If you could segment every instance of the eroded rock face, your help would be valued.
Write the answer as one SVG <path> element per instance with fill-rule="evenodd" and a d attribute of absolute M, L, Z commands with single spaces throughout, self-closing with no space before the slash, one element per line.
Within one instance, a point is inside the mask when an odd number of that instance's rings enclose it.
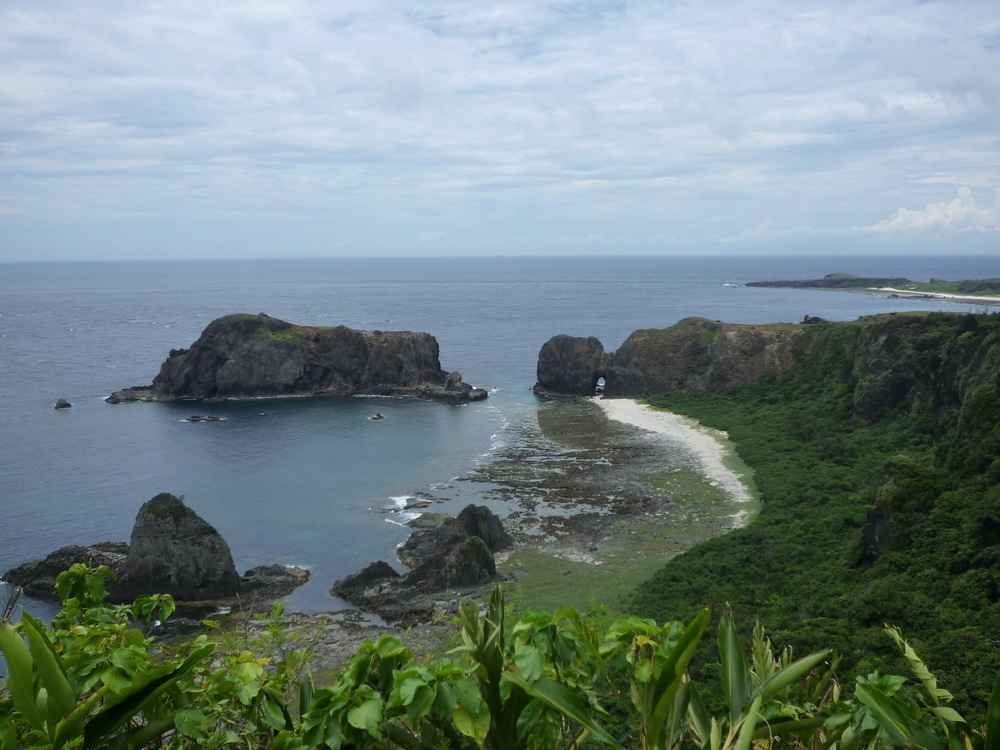
<path fill-rule="evenodd" d="M 485 399 L 487 392 L 449 379 L 440 366 L 438 342 L 430 334 L 414 332 L 359 331 L 342 326 L 326 327 L 298 326 L 263 314 L 253 315 L 228 315 L 211 322 L 190 349 L 172 350 L 151 385 L 118 390 L 106 401 L 117 403 L 132 401 L 216 400 L 303 395 L 343 395 L 359 393 L 387 395 L 408 394 L 451 401 Z"/>
<path fill-rule="evenodd" d="M 796 364 L 790 345 L 802 331 L 799 326 L 778 327 L 729 324 L 698 318 L 687 318 L 666 329 L 645 329 L 634 332 L 612 356 L 606 380 L 605 395 L 609 397 L 643 397 L 688 386 L 700 390 L 754 382 L 765 374 L 785 374 Z"/>
<path fill-rule="evenodd" d="M 540 395 L 554 395 L 585 396 L 594 395 L 599 379 L 604 376 L 608 358 L 600 341 L 594 337 L 576 337 L 560 334 L 546 341 L 539 352 L 536 373 L 537 381 L 533 390 Z"/>
<path fill-rule="evenodd" d="M 123 542 L 101 542 L 91 545 L 66 545 L 40 560 L 25 563 L 6 572 L 3 577 L 8 583 L 22 587 L 30 596 L 55 597 L 55 577 L 75 564 L 109 567 L 119 580 L 106 584 L 109 597 L 114 601 L 128 601 L 138 596 L 162 593 L 171 594 L 178 602 L 229 601 L 239 595 L 244 601 L 271 599 L 286 595 L 309 580 L 309 571 L 303 568 L 273 565 L 258 566 L 249 570 L 242 576 L 237 576 L 228 545 L 215 529 L 173 495 L 162 493 L 142 506 L 137 516 L 130 544 Z"/>
<path fill-rule="evenodd" d="M 128 555 L 118 580 L 109 588 L 116 599 L 127 600 L 153 592 L 172 595 L 176 600 L 191 601 L 230 598 L 240 593 L 240 578 L 236 570 L 229 547 L 217 530 L 184 504 L 180 498 L 163 492 L 144 504 L 140 509 L 132 532 Z"/>
<path fill-rule="evenodd" d="M 100 542 L 93 545 L 68 545 L 60 548 L 41 560 L 26 562 L 4 573 L 3 579 L 13 585 L 22 587 L 27 594 L 40 597 L 55 597 L 55 580 L 58 575 L 76 564 L 91 564 L 95 566 L 108 566 L 117 576 L 123 567 L 128 551 L 128 545 L 123 542 Z"/>
<path fill-rule="evenodd" d="M 379 561 L 356 573 L 335 581 L 330 593 L 377 613 L 389 620 L 405 624 L 425 620 L 434 610 L 428 595 L 449 589 L 481 585 L 497 579 L 497 572 L 493 554 L 514 543 L 499 518 L 486 507 L 469 505 L 456 517 L 435 528 L 414 532 L 400 550 L 400 560 L 412 570 L 401 577 L 387 562 Z"/>

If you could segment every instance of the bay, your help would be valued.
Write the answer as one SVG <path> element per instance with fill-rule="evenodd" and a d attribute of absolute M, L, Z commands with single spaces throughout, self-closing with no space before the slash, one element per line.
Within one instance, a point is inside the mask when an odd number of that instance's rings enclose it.
<path fill-rule="evenodd" d="M 635 329 L 666 326 L 693 315 L 739 323 L 796 322 L 809 315 L 836 320 L 905 309 L 970 310 L 968 305 L 893 300 L 856 294 L 742 287 L 752 280 L 818 277 L 832 272 L 950 279 L 1000 277 L 1000 260 L 993 256 L 943 256 L 455 258 L 104 262 L 0 265 L 0 541 L 0 571 L 66 544 L 127 539 L 139 505 L 160 491 L 179 494 L 227 538 L 239 569 L 274 562 L 309 566 L 314 578 L 289 598 L 289 610 L 322 611 L 345 606 L 326 593 L 332 580 L 379 558 L 394 561 L 394 549 L 409 533 L 400 505 L 424 492 L 435 499 L 435 510 L 454 510 L 481 497 L 478 487 L 460 479 L 531 427 L 544 403 L 530 393 L 539 346 L 556 333 L 597 337 L 612 351 Z M 431 332 L 439 341 L 443 368 L 460 370 L 468 383 L 491 390 L 489 401 L 455 407 L 407 399 L 346 398 L 269 400 L 219 404 L 107 404 L 102 401 L 113 389 L 149 383 L 170 349 L 189 346 L 213 318 L 235 312 L 261 312 L 299 324 Z M 224 418 L 219 422 L 191 424 L 183 418 L 204 412 Z M 73 409 L 54 411 L 57 398 L 69 399 Z"/>

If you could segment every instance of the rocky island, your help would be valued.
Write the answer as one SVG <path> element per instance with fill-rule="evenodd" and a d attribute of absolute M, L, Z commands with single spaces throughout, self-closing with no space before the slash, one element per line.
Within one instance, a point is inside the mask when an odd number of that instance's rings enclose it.
<path fill-rule="evenodd" d="M 450 403 L 486 399 L 487 392 L 464 383 L 459 372 L 446 372 L 440 366 L 438 341 L 428 333 L 401 331 L 361 331 L 342 326 L 322 327 L 297 325 L 262 314 L 231 314 L 212 321 L 188 349 L 172 350 L 151 385 L 126 388 L 115 392 L 105 400 L 110 403 L 189 400 L 220 401 L 234 399 L 337 395 L 408 395 Z"/>
<path fill-rule="evenodd" d="M 101 542 L 90 545 L 67 545 L 53 552 L 43 559 L 24 563 L 4 573 L 3 579 L 35 596 L 50 597 L 55 596 L 54 583 L 59 573 L 78 563 L 108 566 L 118 579 L 108 584 L 109 597 L 114 601 L 130 601 L 138 596 L 158 593 L 172 595 L 177 601 L 228 603 L 237 600 L 270 599 L 286 595 L 309 579 L 309 572 L 302 568 L 268 565 L 252 568 L 241 576 L 236 570 L 229 546 L 217 530 L 184 503 L 182 498 L 162 492 L 142 505 L 138 512 L 129 542 Z"/>

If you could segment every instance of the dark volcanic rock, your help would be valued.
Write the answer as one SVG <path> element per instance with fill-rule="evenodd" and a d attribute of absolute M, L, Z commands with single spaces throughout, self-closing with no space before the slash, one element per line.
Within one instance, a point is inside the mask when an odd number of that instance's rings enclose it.
<path fill-rule="evenodd" d="M 330 590 L 330 594 L 344 598 L 355 597 L 373 589 L 377 592 L 381 584 L 399 579 L 400 575 L 385 561 L 380 560 L 375 562 L 358 572 L 344 577 L 334 582 Z"/>
<path fill-rule="evenodd" d="M 411 395 L 456 402 L 486 398 L 486 392 L 463 383 L 460 376 L 450 376 L 440 367 L 438 342 L 430 334 L 414 332 L 359 331 L 342 326 L 326 327 L 298 326 L 263 314 L 225 316 L 210 323 L 189 349 L 172 350 L 150 386 L 119 390 L 106 399 L 110 404 L 134 401 L 216 400 L 286 396 L 367 394 L 388 395 Z"/>
<path fill-rule="evenodd" d="M 447 557 L 441 575 L 441 584 L 445 587 L 464 586 L 485 584 L 496 579 L 497 573 L 495 562 L 492 554 L 483 540 L 476 536 L 470 536 L 464 542 L 453 548 Z"/>
<path fill-rule="evenodd" d="M 419 622 L 431 617 L 435 609 L 430 596 L 436 592 L 457 587 L 477 586 L 496 579 L 497 573 L 492 553 L 511 545 L 512 541 L 499 519 L 487 507 L 469 505 L 456 517 L 435 528 L 416 531 L 400 549 L 400 559 L 412 570 L 401 577 L 386 563 L 380 560 L 357 573 L 338 580 L 333 585 L 331 593 L 376 613 L 389 620 L 404 623 Z"/>
<path fill-rule="evenodd" d="M 255 567 L 245 572 L 240 578 L 240 590 L 242 598 L 270 599 L 288 595 L 295 589 L 308 581 L 310 577 L 310 572 L 303 568 L 278 565 L 266 565 Z"/>
<path fill-rule="evenodd" d="M 684 387 L 701 390 L 753 382 L 765 374 L 784 374 L 796 364 L 790 344 L 800 333 L 800 327 L 779 328 L 721 323 L 701 318 L 687 318 L 666 329 L 647 329 L 634 332 L 612 356 L 606 380 L 605 396 L 635 398 Z"/>
<path fill-rule="evenodd" d="M 583 338 L 559 334 L 546 341 L 539 352 L 536 370 L 537 381 L 534 387 L 535 393 L 541 395 L 558 395 L 581 396 L 594 395 L 600 378 L 604 377 L 608 358 L 600 341 L 594 337 Z"/>
<path fill-rule="evenodd" d="M 110 587 L 112 596 L 120 600 L 130 600 L 142 594 L 156 593 L 169 594 L 179 600 L 202 600 L 230 598 L 240 593 L 240 578 L 235 568 L 229 547 L 218 531 L 185 505 L 181 499 L 163 492 L 140 507 L 131 536 L 129 553 L 118 581 Z"/>
<path fill-rule="evenodd" d="M 30 595 L 42 597 L 51 597 L 55 595 L 54 587 L 56 576 L 76 564 L 91 564 L 95 566 L 107 566 L 117 574 L 121 571 L 128 552 L 128 545 L 123 542 L 102 542 L 92 545 L 68 545 L 60 548 L 43 559 L 25 563 L 6 572 L 2 579 L 13 585 L 20 586 Z"/>
<path fill-rule="evenodd" d="M 483 540 L 492 553 L 509 547 L 512 543 L 511 538 L 504 528 L 500 519 L 485 506 L 477 506 L 469 504 L 455 517 L 434 528 L 425 529 L 411 535 L 400 548 L 399 557 L 404 564 L 414 570 L 429 566 L 432 570 L 450 550 L 472 536 L 476 536 Z"/>
<path fill-rule="evenodd" d="M 302 568 L 275 565 L 254 567 L 241 577 L 237 576 L 228 546 L 215 529 L 182 503 L 178 498 L 164 492 L 143 505 L 137 516 L 130 545 L 124 542 L 101 542 L 88 546 L 70 545 L 60 548 L 44 559 L 22 564 L 4 574 L 4 580 L 35 596 L 53 597 L 56 576 L 77 563 L 109 567 L 119 580 L 107 584 L 109 595 L 115 601 L 130 600 L 140 595 L 161 593 L 170 594 L 179 601 L 231 600 L 240 595 L 244 599 L 271 599 L 287 595 L 309 579 L 309 571 Z"/>
<path fill-rule="evenodd" d="M 67 409 L 72 407 L 72 404 L 65 399 L 61 398 L 57 400 L 57 401 L 54 407 L 56 409 Z"/>

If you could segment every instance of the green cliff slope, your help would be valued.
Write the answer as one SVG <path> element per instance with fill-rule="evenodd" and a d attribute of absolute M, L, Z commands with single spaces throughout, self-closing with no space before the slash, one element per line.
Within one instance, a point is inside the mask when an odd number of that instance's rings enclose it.
<path fill-rule="evenodd" d="M 836 646 L 848 656 L 841 676 L 878 670 L 903 673 L 898 654 L 881 629 L 884 623 L 900 626 L 968 713 L 981 716 L 1000 662 L 1000 317 L 934 313 L 867 318 L 856 322 L 806 326 L 794 344 L 796 364 L 785 376 L 766 375 L 756 383 L 704 392 L 681 390 L 652 398 L 653 404 L 698 418 L 707 425 L 729 431 L 742 457 L 754 468 L 764 507 L 753 525 L 704 544 L 674 560 L 632 597 L 636 613 L 661 619 L 686 618 L 708 603 L 718 612 L 730 601 L 744 624 L 759 619 L 777 644 L 794 644 L 801 653 L 824 646 Z"/>

